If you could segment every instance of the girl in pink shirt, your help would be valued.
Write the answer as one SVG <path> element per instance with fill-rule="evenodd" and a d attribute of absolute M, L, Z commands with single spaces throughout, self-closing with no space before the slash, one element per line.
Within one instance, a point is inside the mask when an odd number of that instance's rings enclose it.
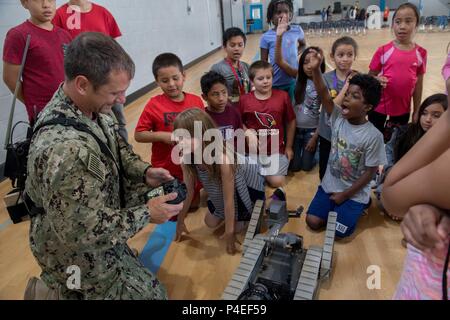
<path fill-rule="evenodd" d="M 380 47 L 376 52 L 373 57 L 369 67 L 371 75 L 377 76 L 384 88 L 381 101 L 377 108 L 369 114 L 369 119 L 382 133 L 386 132 L 385 127 L 389 127 L 393 125 L 405 125 L 409 122 L 411 107 L 411 98 L 414 102 L 414 122 L 417 122 L 418 117 L 417 112 L 421 102 L 423 83 L 423 77 L 426 71 L 427 51 L 418 45 L 413 40 L 420 17 L 417 7 L 410 3 L 404 3 L 394 12 L 392 28 L 396 39 Z M 389 115 L 389 126 L 385 123 Z M 384 138 L 389 139 L 389 135 Z"/>
<path fill-rule="evenodd" d="M 450 250 L 450 201 L 448 195 L 450 176 L 448 169 L 448 164 L 450 160 L 450 145 L 448 137 L 450 133 L 450 114 L 448 109 L 436 123 L 421 139 L 396 165 L 390 172 L 385 182 L 382 196 L 383 202 L 389 211 L 398 216 L 406 215 L 402 225 L 402 231 L 408 243 L 408 248 L 403 271 L 394 298 L 402 300 L 431 300 L 448 299 L 450 284 L 448 273 L 448 266 Z M 447 91 L 450 90 L 450 54 L 443 69 L 443 75 L 446 82 Z"/>

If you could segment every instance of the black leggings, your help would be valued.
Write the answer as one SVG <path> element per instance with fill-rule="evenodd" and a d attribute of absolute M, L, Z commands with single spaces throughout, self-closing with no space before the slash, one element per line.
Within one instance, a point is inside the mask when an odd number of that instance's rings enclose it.
<path fill-rule="evenodd" d="M 368 116 L 369 121 L 382 133 L 385 134 L 385 128 L 387 117 L 387 115 L 379 113 L 375 111 L 371 111 Z M 400 125 L 407 125 L 409 121 L 410 117 L 409 113 L 406 114 L 398 116 L 390 116 L 390 122 Z"/>

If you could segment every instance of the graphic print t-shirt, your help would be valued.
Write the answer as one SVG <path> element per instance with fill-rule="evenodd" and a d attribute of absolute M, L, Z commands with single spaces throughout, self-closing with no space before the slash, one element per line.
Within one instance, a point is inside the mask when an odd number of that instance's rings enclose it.
<path fill-rule="evenodd" d="M 343 192 L 352 186 L 364 173 L 368 167 L 376 167 L 387 163 L 386 156 L 382 134 L 370 122 L 360 125 L 352 125 L 347 120 L 342 117 L 340 106 L 336 106 L 331 115 L 332 137 L 331 141 L 332 145 L 326 173 L 322 182 L 322 187 L 326 193 L 330 193 Z M 368 183 L 367 185 L 353 196 L 351 200 L 365 204 L 369 202 L 370 194 L 370 187 Z"/>
<path fill-rule="evenodd" d="M 173 132 L 173 124 L 177 115 L 183 111 L 192 108 L 199 108 L 204 109 L 204 105 L 202 99 L 198 96 L 187 93 L 185 93 L 185 99 L 181 102 L 174 102 L 164 94 L 151 98 L 145 107 L 140 117 L 137 125 L 135 131 L 140 132 L 149 131 L 156 132 L 160 131 L 165 132 Z M 152 144 L 152 149 L 151 162 L 154 167 L 161 167 L 167 169 L 176 178 L 182 179 L 182 171 L 180 166 L 173 163 L 171 159 L 171 154 L 173 146 L 171 145 L 160 142 L 156 142 Z"/>

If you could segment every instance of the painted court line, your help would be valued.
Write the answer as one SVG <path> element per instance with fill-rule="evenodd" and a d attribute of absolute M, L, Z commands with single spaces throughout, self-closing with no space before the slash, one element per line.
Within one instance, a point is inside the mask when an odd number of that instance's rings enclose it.
<path fill-rule="evenodd" d="M 139 258 L 142 264 L 153 273 L 156 274 L 159 269 L 170 246 L 170 245 L 174 238 L 176 233 L 176 222 L 169 221 L 156 227 L 150 236 L 144 248 L 140 254 Z"/>
<path fill-rule="evenodd" d="M 7 228 L 8 226 L 13 224 L 12 220 L 9 219 L 4 222 L 5 223 L 0 224 L 0 232 Z"/>

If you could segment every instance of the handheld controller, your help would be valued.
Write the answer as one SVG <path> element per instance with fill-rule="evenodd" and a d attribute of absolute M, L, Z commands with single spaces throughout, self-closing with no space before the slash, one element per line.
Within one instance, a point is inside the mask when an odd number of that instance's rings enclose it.
<path fill-rule="evenodd" d="M 162 184 L 161 186 L 148 191 L 144 195 L 145 202 L 147 202 L 151 199 L 160 196 L 172 193 L 174 192 L 177 193 L 177 198 L 166 203 L 171 204 L 178 204 L 185 200 L 187 193 L 187 189 L 185 183 L 181 182 L 176 179 L 167 182 Z"/>

